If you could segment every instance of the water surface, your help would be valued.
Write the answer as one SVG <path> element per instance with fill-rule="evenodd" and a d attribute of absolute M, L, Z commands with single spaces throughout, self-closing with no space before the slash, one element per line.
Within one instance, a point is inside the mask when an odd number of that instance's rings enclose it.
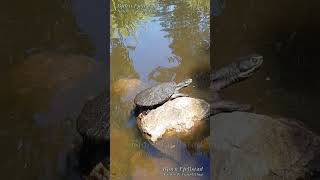
<path fill-rule="evenodd" d="M 172 140 L 173 150 L 168 146 L 157 148 L 148 143 L 142 136 L 136 125 L 136 119 L 133 112 L 134 108 L 133 102 L 134 94 L 145 88 L 162 82 L 171 81 L 179 82 L 187 78 L 193 78 L 194 82 L 182 91 L 198 98 L 209 99 L 207 78 L 210 70 L 209 53 L 207 49 L 209 38 L 209 1 L 181 1 L 120 1 L 112 1 L 111 6 L 111 46 L 110 52 L 111 74 L 111 113 L 111 167 L 110 171 L 112 179 L 169 179 L 164 174 L 166 168 L 186 166 L 199 167 L 205 167 L 201 177 L 172 177 L 176 179 L 209 179 L 209 163 L 208 150 L 202 148 L 208 135 L 208 131 L 197 132 L 191 137 L 177 138 Z"/>

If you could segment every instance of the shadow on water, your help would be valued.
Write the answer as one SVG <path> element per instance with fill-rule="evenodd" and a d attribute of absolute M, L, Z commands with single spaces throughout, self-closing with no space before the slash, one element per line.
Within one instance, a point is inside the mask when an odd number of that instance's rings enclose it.
<path fill-rule="evenodd" d="M 163 168 L 186 166 L 208 167 L 209 157 L 205 148 L 198 148 L 205 142 L 208 135 L 208 131 L 199 132 L 199 138 L 187 136 L 177 138 L 171 143 L 177 151 L 173 152 L 168 145 L 158 146 L 150 143 L 144 138 L 136 125 L 136 118 L 133 113 L 134 107 L 133 99 L 137 93 L 146 88 L 159 83 L 173 80 L 179 82 L 187 78 L 194 78 L 194 82 L 182 91 L 194 97 L 209 99 L 209 95 L 203 87 L 208 86 L 203 84 L 200 78 L 196 78 L 198 72 L 210 72 L 209 54 L 204 43 L 209 40 L 209 1 L 155 1 L 151 0 L 137 1 L 116 1 L 111 2 L 111 20 L 110 33 L 111 37 L 110 48 L 110 72 L 111 97 L 110 106 L 111 144 L 110 175 L 111 179 L 143 179 L 147 177 L 151 179 L 168 179 L 163 174 Z M 198 179 L 209 179 L 208 170 L 204 170 L 203 177 L 196 177 Z M 186 177 L 174 177 L 178 179 L 186 179 Z M 188 177 L 194 179 L 195 177 Z"/>
<path fill-rule="evenodd" d="M 33 0 L 26 2 L 18 2 L 14 1 L 6 2 L 0 7 L 1 40 L 0 58 L 1 56 L 0 67 L 2 85 L 0 89 L 1 103 L 1 114 L 2 125 L 0 129 L 1 160 L 0 167 L 3 173 L 1 179 L 80 179 L 80 173 L 77 164 L 78 160 L 74 151 L 81 143 L 81 139 L 75 129 L 75 120 L 88 98 L 98 95 L 106 86 L 106 76 L 105 61 L 106 56 L 99 47 L 105 48 L 105 39 L 95 37 L 91 35 L 106 37 L 100 34 L 94 34 L 99 30 L 105 30 L 105 24 L 101 24 L 101 16 L 91 16 L 95 13 L 106 13 L 98 8 L 103 7 L 98 5 L 90 7 L 85 4 L 77 4 L 79 1 L 44 1 Z M 92 12 L 90 17 L 76 14 L 85 10 Z M 93 18 L 98 18 L 89 24 L 84 23 Z"/>

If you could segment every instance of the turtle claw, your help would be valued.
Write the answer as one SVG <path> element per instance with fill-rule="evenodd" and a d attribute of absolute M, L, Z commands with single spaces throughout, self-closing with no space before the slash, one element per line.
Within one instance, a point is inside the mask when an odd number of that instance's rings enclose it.
<path fill-rule="evenodd" d="M 138 116 L 139 119 L 142 119 L 146 116 L 142 113 L 140 113 Z"/>
<path fill-rule="evenodd" d="M 138 116 L 139 119 L 143 119 L 147 114 L 148 112 L 149 114 L 150 110 L 145 111 L 141 112 Z"/>
<path fill-rule="evenodd" d="M 180 97 L 189 97 L 189 95 L 181 93 L 174 93 L 171 97 L 170 99 L 172 100 L 177 98 Z"/>

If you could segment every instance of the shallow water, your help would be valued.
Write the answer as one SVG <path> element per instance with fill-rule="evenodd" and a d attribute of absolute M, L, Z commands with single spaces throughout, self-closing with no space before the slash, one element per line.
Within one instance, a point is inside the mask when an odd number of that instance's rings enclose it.
<path fill-rule="evenodd" d="M 136 125 L 136 120 L 133 112 L 134 108 L 133 101 L 134 95 L 143 89 L 152 85 L 172 80 L 178 82 L 188 78 L 193 78 L 194 82 L 182 91 L 192 96 L 208 100 L 208 82 L 204 81 L 210 71 L 209 52 L 206 48 L 205 41 L 209 41 L 209 2 L 197 4 L 198 1 L 173 1 L 169 2 L 149 1 L 142 2 L 138 1 L 131 1 L 127 3 L 120 3 L 116 0 L 114 6 L 111 2 L 111 67 L 111 105 L 111 163 L 110 173 L 112 179 L 142 179 L 147 177 L 157 179 L 165 179 L 169 177 L 164 175 L 164 168 L 188 166 L 197 167 L 204 167 L 202 177 L 174 177 L 178 179 L 209 179 L 209 162 L 208 151 L 200 150 L 201 143 L 208 135 L 208 130 L 192 136 L 173 140 L 174 151 L 170 150 L 170 146 L 160 147 L 155 147 L 143 138 Z M 144 7 L 141 11 L 140 7 Z"/>

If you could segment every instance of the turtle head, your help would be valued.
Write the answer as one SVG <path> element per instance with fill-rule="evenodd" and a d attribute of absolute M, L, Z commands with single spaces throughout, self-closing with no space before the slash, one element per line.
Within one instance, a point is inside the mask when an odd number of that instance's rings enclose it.
<path fill-rule="evenodd" d="M 182 88 L 186 87 L 190 84 L 192 83 L 192 79 L 187 79 L 183 81 L 176 85 L 176 90 L 178 90 Z"/>
<path fill-rule="evenodd" d="M 263 56 L 262 56 L 258 54 L 254 54 L 247 57 L 241 59 L 238 64 L 238 68 L 240 72 L 239 75 L 239 77 L 244 78 L 246 78 L 250 76 L 256 71 L 260 68 L 263 62 Z"/>
<path fill-rule="evenodd" d="M 192 79 L 187 79 L 182 82 L 185 86 L 187 86 L 192 83 Z"/>

